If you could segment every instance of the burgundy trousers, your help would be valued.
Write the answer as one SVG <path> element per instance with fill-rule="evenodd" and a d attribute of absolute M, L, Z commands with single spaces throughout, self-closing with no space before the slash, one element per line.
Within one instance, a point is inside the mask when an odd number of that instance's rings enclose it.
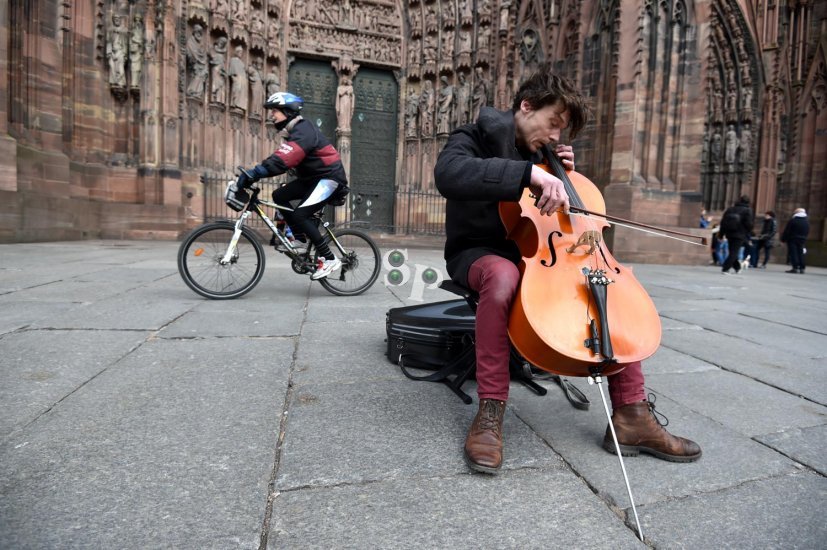
<path fill-rule="evenodd" d="M 478 397 L 505 401 L 508 397 L 510 377 L 509 368 L 510 343 L 507 333 L 509 312 L 520 282 L 519 269 L 510 261 L 497 255 L 486 255 L 475 261 L 468 270 L 468 285 L 480 295 L 476 318 L 476 376 L 478 384 Z M 613 409 L 645 399 L 644 380 L 640 361 L 628 364 L 620 373 L 606 377 Z"/>

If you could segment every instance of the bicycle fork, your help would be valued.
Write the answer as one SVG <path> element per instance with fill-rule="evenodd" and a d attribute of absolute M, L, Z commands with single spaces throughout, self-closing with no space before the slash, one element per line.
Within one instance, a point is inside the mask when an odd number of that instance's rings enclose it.
<path fill-rule="evenodd" d="M 239 218 L 235 225 L 233 236 L 225 254 L 219 262 L 222 265 L 226 265 L 230 263 L 235 255 L 238 242 L 242 232 L 244 221 L 249 215 L 250 211 L 245 211 Z"/>

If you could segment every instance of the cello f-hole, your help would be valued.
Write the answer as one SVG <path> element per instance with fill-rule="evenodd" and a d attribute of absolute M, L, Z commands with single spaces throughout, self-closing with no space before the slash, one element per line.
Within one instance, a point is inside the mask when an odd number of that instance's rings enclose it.
<path fill-rule="evenodd" d="M 547 263 L 544 259 L 540 261 L 541 265 L 547 267 L 551 267 L 555 265 L 557 261 L 557 257 L 555 247 L 553 240 L 554 236 L 562 237 L 562 232 L 554 230 L 550 232 L 548 236 L 548 243 L 549 249 L 551 256 L 551 262 Z"/>

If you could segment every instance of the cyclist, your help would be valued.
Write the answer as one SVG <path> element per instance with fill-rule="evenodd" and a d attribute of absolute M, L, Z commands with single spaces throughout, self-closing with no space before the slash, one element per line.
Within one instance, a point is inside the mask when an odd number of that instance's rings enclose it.
<path fill-rule="evenodd" d="M 301 201 L 292 211 L 281 212 L 295 234 L 305 234 L 316 247 L 319 255 L 319 263 L 311 278 L 315 280 L 323 278 L 341 267 L 341 260 L 335 257 L 323 239 L 317 226 L 311 219 L 314 213 L 321 209 L 331 198 L 339 187 L 345 188 L 347 183 L 345 171 L 338 152 L 326 137 L 310 122 L 299 115 L 304 103 L 301 97 L 285 92 L 277 92 L 268 97 L 263 107 L 272 111 L 272 119 L 277 130 L 287 132 L 287 138 L 274 153 L 253 168 L 248 171 L 250 178 L 243 171 L 238 180 L 239 187 L 248 187 L 261 178 L 280 175 L 291 169 L 295 171 L 296 178 L 273 192 L 274 203 L 289 207 L 291 201 Z"/>

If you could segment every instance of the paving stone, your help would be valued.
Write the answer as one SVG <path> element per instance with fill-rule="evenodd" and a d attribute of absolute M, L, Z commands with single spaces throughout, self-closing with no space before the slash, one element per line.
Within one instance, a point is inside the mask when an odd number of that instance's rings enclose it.
<path fill-rule="evenodd" d="M 13 430 L 22 428 L 105 370 L 111 367 L 146 340 L 150 333 L 127 331 L 46 331 L 32 330 L 6 335 L 0 339 L 0 427 L 0 439 L 7 437 Z M 88 353 L 93 348 L 96 353 Z"/>
<path fill-rule="evenodd" d="M 0 447 L 0 528 L 5 547 L 189 547 L 258 547 L 267 496 L 293 344 L 290 339 L 246 340 L 232 347 L 227 339 L 211 339 L 197 342 L 159 340 L 145 344 L 122 361 L 82 387 Z"/>
<path fill-rule="evenodd" d="M 322 548 L 353 549 L 422 548 L 507 548 L 534 549 L 563 548 L 594 549 L 611 547 L 617 549 L 646 548 L 628 527 L 598 499 L 581 480 L 569 472 L 556 470 L 515 470 L 497 476 L 459 475 L 404 478 L 372 483 L 281 492 L 275 500 L 268 542 L 269 549 L 299 549 Z"/>
<path fill-rule="evenodd" d="M 647 455 L 628 457 L 624 460 L 636 504 L 641 505 L 732 487 L 747 481 L 796 471 L 796 465 L 785 457 L 716 422 L 677 403 L 663 395 L 656 395 L 656 408 L 668 417 L 670 432 L 696 441 L 702 447 L 703 455 L 699 461 L 692 463 L 671 463 Z M 567 463 L 607 500 L 622 508 L 629 508 L 629 500 L 617 457 L 601 448 L 607 421 L 601 398 L 595 386 L 582 387 L 582 381 L 575 380 L 592 404 L 589 411 L 576 410 L 568 403 L 559 390 L 549 386 L 549 395 L 541 398 L 513 384 L 511 402 L 518 417 L 549 444 Z M 696 374 L 676 375 L 690 378 Z"/>
<path fill-rule="evenodd" d="M 824 548 L 824 542 L 827 538 L 827 523 L 823 518 L 824 504 L 827 500 L 827 479 L 807 472 L 748 482 L 724 491 L 694 495 L 684 499 L 670 501 L 645 507 L 642 511 L 641 520 L 645 538 L 656 548 L 762 548 L 811 549 Z"/>
<path fill-rule="evenodd" d="M 793 395 L 799 395 L 823 405 L 827 405 L 827 369 L 822 368 L 825 360 L 801 355 L 791 346 L 784 350 L 759 345 L 735 336 L 709 331 L 671 331 L 663 335 L 662 346 L 675 350 L 726 369 L 743 374 L 748 377 L 781 389 Z"/>
<path fill-rule="evenodd" d="M 477 405 L 465 405 L 441 384 L 381 381 L 365 383 L 306 385 L 296 389 L 290 409 L 288 435 L 285 440 L 276 488 L 282 491 L 308 486 L 327 486 L 358 483 L 403 477 L 450 475 L 469 471 L 462 458 L 462 448 L 467 431 L 477 411 Z M 558 457 L 507 409 L 504 426 L 509 439 L 503 467 L 507 470 L 530 467 L 562 468 L 562 463 Z"/>
<path fill-rule="evenodd" d="M 302 329 L 301 342 L 297 355 L 294 379 L 296 385 L 317 384 L 365 383 L 378 380 L 405 380 L 399 368 L 388 360 L 386 353 L 385 322 L 359 322 L 348 324 L 348 330 L 344 330 L 342 323 L 306 323 Z"/>
<path fill-rule="evenodd" d="M 657 392 L 673 396 L 685 405 L 747 436 L 754 436 L 778 432 L 787 429 L 815 426 L 827 422 L 827 407 L 781 391 L 742 375 L 723 371 L 709 371 L 690 375 L 678 374 L 658 374 L 647 376 L 646 385 Z"/>
<path fill-rule="evenodd" d="M 825 451 L 827 447 L 827 424 L 807 428 L 786 430 L 781 432 L 756 437 L 756 440 L 777 450 L 787 456 L 815 470 L 821 474 L 827 476 L 827 455 Z"/>

